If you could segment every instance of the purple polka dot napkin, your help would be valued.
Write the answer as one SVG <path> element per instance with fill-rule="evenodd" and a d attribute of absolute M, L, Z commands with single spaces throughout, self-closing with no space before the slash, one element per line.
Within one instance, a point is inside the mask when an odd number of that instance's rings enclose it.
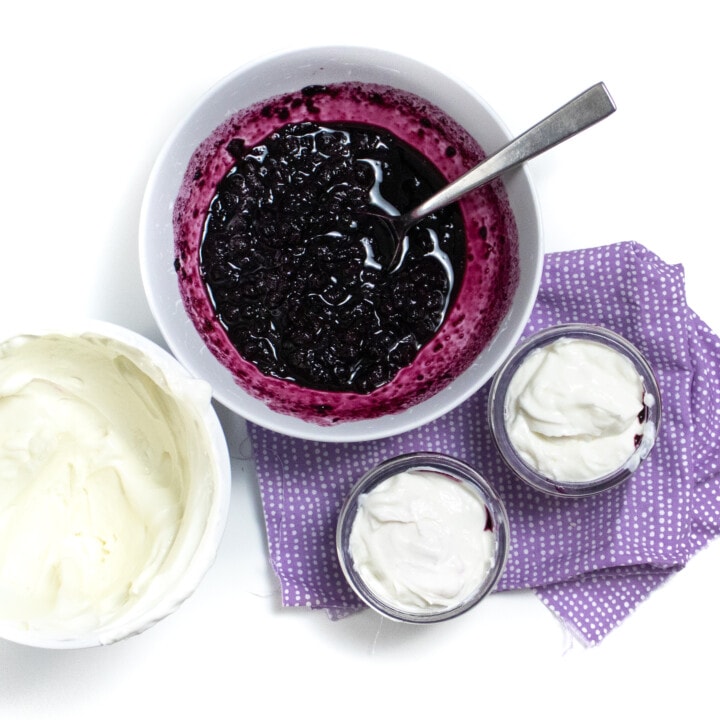
<path fill-rule="evenodd" d="M 642 600 L 720 532 L 720 482 L 718 476 L 720 425 L 720 341 L 685 303 L 683 267 L 667 264 L 638 243 L 630 242 L 547 255 L 540 292 L 524 335 L 561 322 L 588 322 L 614 329 L 635 344 L 647 357 L 658 376 L 664 405 L 659 439 L 649 459 L 627 483 L 604 494 L 582 499 L 552 498 L 527 487 L 508 472 L 493 445 L 486 418 L 487 386 L 449 414 L 423 427 L 389 439 L 347 444 L 319 443 L 286 437 L 249 424 L 267 530 L 270 560 L 280 582 L 283 605 L 324 608 L 335 618 L 362 607 L 343 578 L 335 553 L 335 526 L 342 500 L 355 480 L 373 465 L 390 456 L 422 449 L 452 454 L 475 466 L 497 490 L 507 507 L 511 531 L 511 550 L 498 590 L 529 588 L 586 644 L 596 644 L 633 611 Z"/>

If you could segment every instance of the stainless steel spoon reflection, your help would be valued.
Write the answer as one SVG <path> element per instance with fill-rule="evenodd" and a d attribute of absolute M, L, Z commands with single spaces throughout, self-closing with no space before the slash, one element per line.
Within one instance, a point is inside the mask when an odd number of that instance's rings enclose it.
<path fill-rule="evenodd" d="M 387 225 L 394 242 L 394 252 L 388 267 L 390 272 L 398 266 L 407 248 L 408 230 L 422 218 L 455 201 L 476 188 L 494 179 L 506 171 L 540 154 L 593 125 L 613 113 L 616 107 L 603 82 L 592 86 L 510 142 L 500 150 L 446 186 L 414 209 L 403 214 L 391 215 L 378 211 L 365 211 L 367 215 L 379 218 Z"/>

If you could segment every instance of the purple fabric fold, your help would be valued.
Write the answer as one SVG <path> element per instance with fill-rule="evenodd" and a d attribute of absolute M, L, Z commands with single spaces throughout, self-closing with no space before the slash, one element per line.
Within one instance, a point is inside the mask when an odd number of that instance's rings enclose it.
<path fill-rule="evenodd" d="M 648 460 L 627 483 L 606 493 L 583 499 L 551 498 L 525 486 L 510 473 L 495 450 L 487 422 L 487 385 L 452 412 L 422 427 L 392 438 L 351 444 L 320 443 L 286 437 L 254 425 L 249 425 L 266 523 L 270 560 L 280 582 L 283 605 L 327 609 L 335 618 L 362 606 L 344 580 L 335 552 L 335 524 L 344 497 L 360 475 L 385 458 L 405 452 L 429 450 L 451 454 L 473 464 L 497 490 L 507 507 L 511 532 L 510 555 L 497 591 L 531 587 L 550 610 L 587 644 L 597 644 L 665 580 L 720 532 L 719 440 L 720 436 L 720 341 L 685 302 L 683 267 L 666 263 L 638 243 L 626 242 L 602 247 L 549 254 L 546 259 L 540 293 L 523 336 L 562 322 L 588 322 L 608 327 L 625 336 L 643 352 L 656 372 L 662 393 L 663 413 L 658 441 Z"/>

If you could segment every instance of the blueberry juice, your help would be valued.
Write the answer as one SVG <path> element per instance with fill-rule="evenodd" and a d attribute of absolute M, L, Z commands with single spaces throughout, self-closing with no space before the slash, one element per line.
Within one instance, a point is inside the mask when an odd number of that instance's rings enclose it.
<path fill-rule="evenodd" d="M 496 332 L 508 309 L 518 280 L 517 230 L 502 185 L 495 181 L 419 222 L 406 237 L 400 264 L 389 267 L 395 244 L 385 226 L 366 211 L 398 214 L 410 209 L 484 158 L 478 143 L 440 110 L 419 97 L 387 86 L 353 83 L 308 87 L 258 104 L 235 114 L 202 143 L 193 155 L 174 208 L 175 266 L 185 309 L 209 349 L 249 394 L 263 400 L 271 409 L 321 424 L 367 419 L 402 411 L 439 391 L 465 370 Z"/>

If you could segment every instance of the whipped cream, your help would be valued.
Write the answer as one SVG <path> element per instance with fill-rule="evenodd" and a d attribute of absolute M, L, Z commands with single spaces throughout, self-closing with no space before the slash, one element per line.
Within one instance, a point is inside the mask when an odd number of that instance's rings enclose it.
<path fill-rule="evenodd" d="M 595 341 L 576 338 L 562 338 L 532 351 L 522 363 L 509 384 L 505 405 L 506 428 L 511 443 L 526 463 L 545 476 L 560 482 L 582 482 L 602 477 L 624 466 L 635 452 L 636 440 L 645 430 L 640 417 L 644 407 L 644 385 L 641 377 L 630 360 L 615 350 Z"/>
<path fill-rule="evenodd" d="M 202 534 L 213 492 L 214 467 L 208 456 L 208 441 L 197 406 L 210 401 L 209 389 L 188 378 L 187 386 L 169 385 L 164 373 L 137 350 L 103 336 L 53 334 L 17 337 L 0 346 L 0 623 L 34 632 L 70 636 L 104 627 L 133 610 L 153 606 L 188 564 Z"/>
<path fill-rule="evenodd" d="M 487 576 L 495 560 L 495 534 L 488 526 L 488 510 L 482 499 L 466 484 L 439 473 L 425 470 L 403 472 L 390 477 L 359 498 L 358 510 L 350 533 L 349 548 L 355 569 L 371 591 L 388 605 L 402 611 L 414 613 L 440 612 L 459 605 L 474 592 Z"/>

